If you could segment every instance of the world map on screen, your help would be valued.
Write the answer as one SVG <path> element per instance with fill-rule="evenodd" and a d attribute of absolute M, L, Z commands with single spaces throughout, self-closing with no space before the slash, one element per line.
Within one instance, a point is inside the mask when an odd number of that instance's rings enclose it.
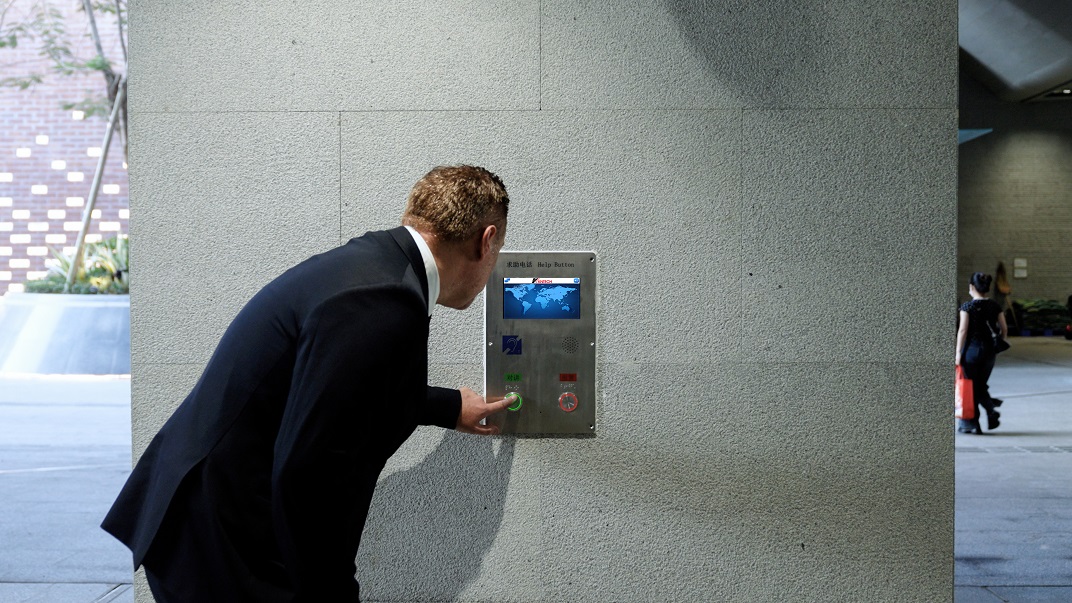
<path fill-rule="evenodd" d="M 512 284 L 504 285 L 504 318 L 511 319 L 580 319 L 579 287 L 557 284 L 534 284 Z"/>

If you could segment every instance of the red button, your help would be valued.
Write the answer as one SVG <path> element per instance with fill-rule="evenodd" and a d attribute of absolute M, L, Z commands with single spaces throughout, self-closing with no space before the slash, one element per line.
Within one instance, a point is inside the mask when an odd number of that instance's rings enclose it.
<path fill-rule="evenodd" d="M 579 404 L 577 396 L 571 392 L 566 392 L 561 394 L 558 400 L 560 408 L 565 412 L 572 412 L 577 408 Z"/>

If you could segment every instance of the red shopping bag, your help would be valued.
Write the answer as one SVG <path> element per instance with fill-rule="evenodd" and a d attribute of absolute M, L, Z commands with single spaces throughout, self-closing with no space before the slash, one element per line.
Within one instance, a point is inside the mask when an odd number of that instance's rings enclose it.
<path fill-rule="evenodd" d="M 972 420 L 976 418 L 973 397 L 973 386 L 972 381 L 965 376 L 961 366 L 956 366 L 955 394 L 955 414 L 956 418 L 967 420 Z"/>

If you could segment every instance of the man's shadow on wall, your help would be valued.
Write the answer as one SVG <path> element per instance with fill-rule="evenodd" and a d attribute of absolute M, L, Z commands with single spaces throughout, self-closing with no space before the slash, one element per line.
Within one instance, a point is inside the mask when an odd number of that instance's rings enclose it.
<path fill-rule="evenodd" d="M 514 451 L 515 440 L 464 435 L 447 430 L 439 446 L 415 467 L 390 475 L 378 484 L 363 535 L 357 563 L 363 601 L 454 601 L 479 573 L 484 557 L 491 547 L 502 523 Z"/>

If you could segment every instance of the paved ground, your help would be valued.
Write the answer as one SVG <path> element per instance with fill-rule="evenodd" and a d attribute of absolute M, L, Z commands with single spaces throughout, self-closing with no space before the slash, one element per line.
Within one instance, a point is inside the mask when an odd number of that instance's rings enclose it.
<path fill-rule="evenodd" d="M 0 603 L 133 603 L 131 553 L 97 527 L 130 470 L 130 378 L 87 376 L 0 376 L 0 574 Z"/>
<path fill-rule="evenodd" d="M 1000 409 L 1002 426 L 985 436 L 956 434 L 956 478 L 955 603 L 1063 603 L 1072 601 L 1072 341 L 1052 338 L 1012 338 L 1012 349 L 1000 356 L 990 382 L 992 395 L 1006 401 Z"/>
<path fill-rule="evenodd" d="M 97 527 L 128 473 L 130 464 L 129 377 L 0 376 L 0 544 L 0 603 L 134 603 L 129 552 Z M 990 435 L 957 435 L 955 603 L 1048 603 L 1072 601 L 1072 342 L 1054 338 L 1018 338 L 1000 360 L 991 381 L 993 395 L 1004 399 L 1002 426 Z"/>

